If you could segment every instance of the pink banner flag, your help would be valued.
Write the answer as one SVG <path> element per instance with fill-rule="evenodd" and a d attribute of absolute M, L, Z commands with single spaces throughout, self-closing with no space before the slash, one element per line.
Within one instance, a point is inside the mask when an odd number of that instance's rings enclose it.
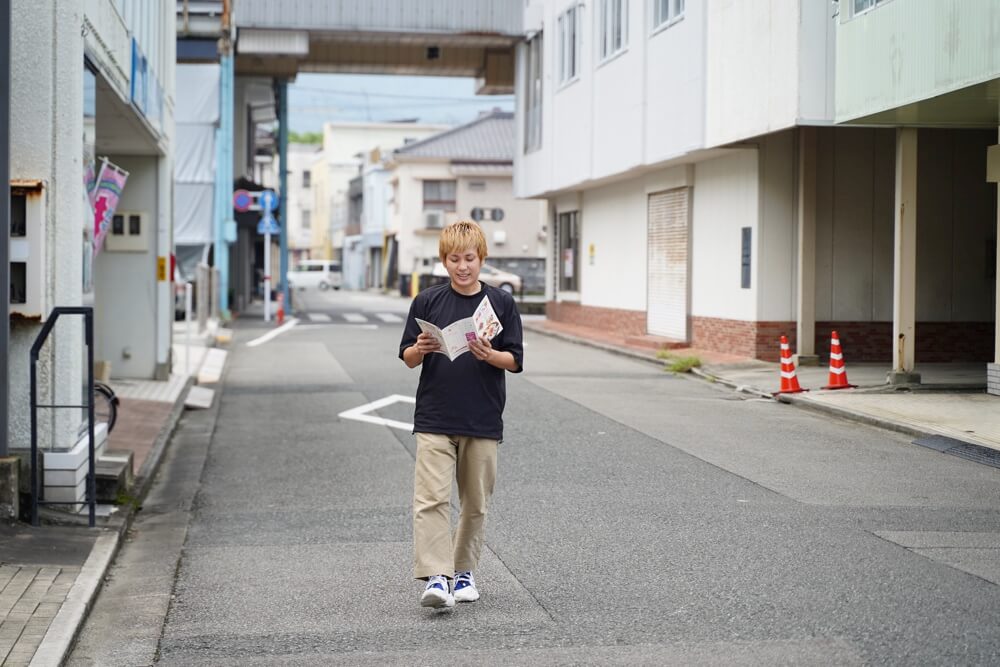
<path fill-rule="evenodd" d="M 113 216 L 128 177 L 128 172 L 120 169 L 105 159 L 98 176 L 93 198 L 94 206 L 94 257 L 98 254 L 103 246 L 104 240 L 111 228 Z"/>

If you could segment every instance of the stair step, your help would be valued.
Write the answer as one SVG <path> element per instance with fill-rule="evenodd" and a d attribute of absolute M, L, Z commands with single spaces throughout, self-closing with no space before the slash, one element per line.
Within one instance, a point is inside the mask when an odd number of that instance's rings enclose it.
<path fill-rule="evenodd" d="M 96 486 L 98 502 L 116 502 L 122 493 L 126 493 L 132 488 L 134 481 L 133 464 L 134 454 L 128 450 L 118 450 L 108 449 L 95 463 Z"/>

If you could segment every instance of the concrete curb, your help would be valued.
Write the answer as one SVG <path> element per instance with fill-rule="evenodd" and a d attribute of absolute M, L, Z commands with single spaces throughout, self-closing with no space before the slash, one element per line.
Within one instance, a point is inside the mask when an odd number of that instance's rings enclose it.
<path fill-rule="evenodd" d="M 149 455 L 136 475 L 137 499 L 145 496 L 152 479 L 155 475 L 167 445 L 184 411 L 186 399 L 194 383 L 195 376 L 191 375 L 187 380 L 176 401 L 166 422 L 160 432 Z"/>
<path fill-rule="evenodd" d="M 135 505 L 125 505 L 124 513 L 109 518 L 104 533 L 98 537 L 80 573 L 29 664 L 33 667 L 61 666 L 71 650 L 102 587 L 103 580 L 114 561 L 122 542 L 122 538 L 134 520 L 137 510 Z M 185 401 L 195 380 L 192 375 L 187 381 L 158 435 L 150 454 L 137 474 L 135 483 L 136 497 L 139 503 L 147 494 L 168 444 L 184 411 Z"/>
<path fill-rule="evenodd" d="M 62 665 L 100 590 L 103 580 L 118 550 L 122 529 L 106 532 L 99 536 L 79 574 L 29 664 L 33 667 L 58 667 Z"/>

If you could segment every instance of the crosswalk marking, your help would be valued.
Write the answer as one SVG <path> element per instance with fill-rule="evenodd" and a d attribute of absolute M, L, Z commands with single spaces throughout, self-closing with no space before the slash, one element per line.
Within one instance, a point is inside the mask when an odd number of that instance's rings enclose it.
<path fill-rule="evenodd" d="M 377 313 L 376 315 L 382 322 L 389 323 L 399 323 L 404 320 L 396 314 L 388 313 Z"/>
<path fill-rule="evenodd" d="M 365 323 L 369 320 L 364 315 L 356 313 L 346 313 L 342 315 L 346 321 L 353 323 Z"/>
<path fill-rule="evenodd" d="M 331 318 L 329 315 L 322 313 L 308 313 L 309 321 L 316 322 L 331 322 Z"/>

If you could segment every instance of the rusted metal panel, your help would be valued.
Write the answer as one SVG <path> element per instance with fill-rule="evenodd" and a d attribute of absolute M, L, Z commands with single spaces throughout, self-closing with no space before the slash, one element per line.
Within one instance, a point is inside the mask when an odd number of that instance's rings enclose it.
<path fill-rule="evenodd" d="M 234 17 L 237 28 L 294 29 L 317 31 L 379 32 L 403 32 L 517 36 L 521 34 L 523 8 L 520 0 L 341 0 L 334 2 L 327 0 L 241 0 L 236 6 Z"/>

